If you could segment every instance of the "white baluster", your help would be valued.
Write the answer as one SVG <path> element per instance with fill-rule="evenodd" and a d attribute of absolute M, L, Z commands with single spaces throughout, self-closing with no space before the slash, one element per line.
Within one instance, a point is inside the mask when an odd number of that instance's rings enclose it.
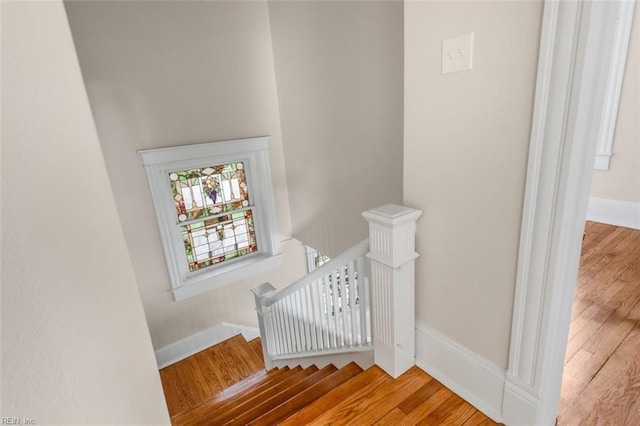
<path fill-rule="evenodd" d="M 372 300 L 371 293 L 371 273 L 370 275 L 371 268 L 369 259 L 367 258 L 365 261 L 365 270 L 368 272 L 364 280 L 364 295 L 365 305 L 363 305 L 365 316 L 365 323 L 366 335 L 365 333 L 366 340 L 366 344 L 373 344 L 373 337 L 371 315 Z"/>
<path fill-rule="evenodd" d="M 283 338 L 282 333 L 283 329 L 281 321 L 281 307 L 280 303 L 276 303 L 272 306 L 273 316 L 273 321 L 275 330 L 275 335 L 274 337 L 276 341 L 276 350 L 275 354 L 280 355 L 283 351 Z"/>
<path fill-rule="evenodd" d="M 322 323 L 321 312 L 323 303 L 319 296 L 319 281 L 313 281 L 310 286 L 310 289 L 312 297 L 312 310 L 313 314 L 314 330 L 316 345 L 316 350 L 322 350 L 324 347 L 322 339 Z"/>
<path fill-rule="evenodd" d="M 357 272 L 355 262 L 350 260 L 348 268 L 349 272 L 349 290 L 348 294 L 349 316 L 349 321 L 350 325 L 349 330 L 349 346 L 356 346 L 356 310 L 355 301 L 356 281 L 355 277 Z"/>
<path fill-rule="evenodd" d="M 303 291 L 301 290 L 295 293 L 295 299 L 297 306 L 297 314 L 300 333 L 301 341 L 301 352 L 305 352 L 309 350 L 308 340 L 307 342 L 308 336 L 306 318 L 305 302 L 303 296 Z"/>
<path fill-rule="evenodd" d="M 302 352 L 303 348 L 301 336 L 298 307 L 296 300 L 296 293 L 292 293 L 288 298 L 291 305 L 291 315 L 294 326 L 296 341 L 296 347 L 295 352 L 297 353 Z"/>
<path fill-rule="evenodd" d="M 357 293 L 358 303 L 357 307 L 358 321 L 358 344 L 363 345 L 366 341 L 365 307 L 364 294 L 365 261 L 366 259 L 363 257 L 359 257 L 356 259 L 357 271 L 358 269 Z"/>
<path fill-rule="evenodd" d="M 288 349 L 287 353 L 293 353 L 295 350 L 295 332 L 293 324 L 291 320 L 291 316 L 289 304 L 289 299 L 288 297 L 283 300 L 284 317 L 286 324 L 286 332 L 288 339 Z"/>
<path fill-rule="evenodd" d="M 306 304 L 307 320 L 309 332 L 309 337 L 310 350 L 314 351 L 317 350 L 316 335 L 316 329 L 314 321 L 313 306 L 313 300 L 311 292 L 311 288 L 312 287 L 308 286 L 304 289 L 305 293 L 305 298 L 307 302 Z"/>
<path fill-rule="evenodd" d="M 286 300 L 287 300 L 287 305 L 290 322 L 293 335 L 293 349 L 292 353 L 300 352 L 300 336 L 296 317 L 295 308 L 295 304 L 292 299 L 293 299 L 292 295 L 289 295 Z"/>
<path fill-rule="evenodd" d="M 344 265 L 339 268 L 340 274 L 340 296 L 339 300 L 341 307 L 340 312 L 341 326 L 341 347 L 347 346 L 348 333 L 347 312 L 347 294 L 348 286 L 347 282 L 348 278 L 348 274 L 347 267 Z"/>
<path fill-rule="evenodd" d="M 338 295 L 338 281 L 339 281 L 337 272 L 333 271 L 331 275 L 332 279 L 332 292 L 333 312 L 333 316 L 334 320 L 333 325 L 334 339 L 334 347 L 340 347 L 340 338 L 339 333 L 340 328 L 339 319 L 339 308 L 340 310 Z"/>
<path fill-rule="evenodd" d="M 324 287 L 324 291 L 325 311 L 324 315 L 325 319 L 325 323 L 324 330 L 326 330 L 325 336 L 327 344 L 327 348 L 331 348 L 335 347 L 333 343 L 333 339 L 332 330 L 334 322 L 334 318 L 332 314 L 333 307 L 332 296 L 330 285 L 330 275 L 326 275 L 323 279 Z"/>
<path fill-rule="evenodd" d="M 290 335 L 288 331 L 288 325 L 286 315 L 286 311 L 285 300 L 281 300 L 278 302 L 279 308 L 279 318 L 281 326 L 281 332 L 283 340 L 282 341 L 282 349 L 281 354 L 285 354 L 290 352 L 290 344 L 291 340 Z"/>

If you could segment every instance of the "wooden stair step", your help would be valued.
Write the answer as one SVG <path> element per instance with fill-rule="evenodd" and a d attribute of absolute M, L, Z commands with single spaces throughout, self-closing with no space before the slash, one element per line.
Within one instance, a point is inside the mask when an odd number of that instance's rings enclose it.
<path fill-rule="evenodd" d="M 207 405 L 211 406 L 217 402 L 221 403 L 233 398 L 242 396 L 245 393 L 259 386 L 267 386 L 271 383 L 281 380 L 281 378 L 286 376 L 289 370 L 288 366 L 281 369 L 275 369 L 268 372 L 265 370 L 260 371 L 233 385 L 225 389 L 218 393 L 212 398 L 199 404 L 200 405 Z"/>
<path fill-rule="evenodd" d="M 213 412 L 210 413 L 215 416 L 221 414 L 225 415 L 231 411 L 238 412 L 245 410 L 255 405 L 255 401 L 266 400 L 279 393 L 283 389 L 287 388 L 309 376 L 319 370 L 316 366 L 312 366 L 306 369 L 299 367 L 293 369 L 279 380 L 270 384 L 269 386 L 258 389 L 252 390 L 244 395 L 240 398 L 234 401 L 228 401 Z"/>
<path fill-rule="evenodd" d="M 234 425 L 246 425 L 263 414 L 268 412 L 312 386 L 337 371 L 336 367 L 330 364 L 318 371 L 316 367 L 314 372 L 303 379 L 291 383 L 287 386 L 279 387 L 278 392 L 266 399 L 259 397 L 249 402 L 246 407 L 236 407 L 232 410 L 226 413 L 221 417 L 216 418 L 215 424 Z M 313 369 L 309 366 L 305 371 Z"/>
<path fill-rule="evenodd" d="M 370 425 L 374 423 L 416 392 L 425 384 L 432 379 L 416 367 L 413 367 L 396 379 L 386 376 L 385 380 L 381 380 L 354 394 L 342 401 L 332 406 L 314 421 L 320 424 L 334 424 L 338 423 L 354 425 Z M 428 424 L 438 425 L 443 423 L 433 422 Z M 464 420 L 459 423 L 452 422 L 447 424 L 462 424 Z M 469 406 L 473 411 L 468 413 L 469 417 L 475 409 Z M 375 411 L 370 409 L 375 406 Z"/>
<path fill-rule="evenodd" d="M 317 383 L 279 405 L 250 423 L 249 424 L 253 426 L 271 426 L 291 416 L 301 409 L 315 401 L 332 390 L 336 388 L 363 371 L 358 365 L 353 362 L 324 378 Z"/>
<path fill-rule="evenodd" d="M 191 356 L 161 369 L 160 375 L 165 393 L 169 398 L 169 412 L 174 415 L 194 407 L 229 387 L 264 369 L 264 364 L 253 351 L 242 335 L 237 335 Z"/>
<path fill-rule="evenodd" d="M 257 356 L 251 347 L 241 334 L 238 334 L 205 351 L 212 362 L 218 367 L 215 373 L 225 382 L 225 387 L 229 386 L 259 371 L 264 369 L 263 359 Z"/>
<path fill-rule="evenodd" d="M 264 371 L 264 364 L 253 351 L 241 334 L 230 338 L 213 347 L 208 348 L 182 360 L 161 369 L 160 374 L 169 410 L 172 416 L 191 409 L 228 388 L 260 371 Z"/>
<path fill-rule="evenodd" d="M 251 348 L 260 360 L 261 360 L 262 363 L 264 359 L 262 348 L 262 342 L 260 337 L 259 337 L 249 341 L 248 343 Z"/>
<path fill-rule="evenodd" d="M 311 424 L 314 420 L 322 415 L 327 411 L 327 407 L 332 407 L 353 395 L 360 392 L 364 389 L 382 382 L 387 383 L 394 380 L 378 367 L 372 367 L 357 375 L 302 409 L 282 422 L 281 425 L 287 425 L 294 426 Z"/>
<path fill-rule="evenodd" d="M 234 385 L 235 389 L 230 388 L 222 392 L 211 399 L 203 402 L 189 410 L 181 412 L 171 417 L 172 423 L 175 425 L 188 424 L 205 415 L 219 410 L 224 406 L 230 404 L 240 404 L 256 395 L 269 389 L 287 379 L 293 374 L 303 371 L 301 367 L 297 367 L 293 369 L 286 367 L 272 370 L 267 373 L 263 372 L 263 378 L 255 382 L 252 375 L 247 379 L 248 383 L 242 381 Z"/>
<path fill-rule="evenodd" d="M 223 424 L 218 417 L 222 416 L 226 418 L 228 414 L 232 418 L 253 407 L 257 401 L 266 400 L 279 393 L 280 389 L 285 389 L 302 380 L 312 374 L 318 371 L 317 367 L 313 366 L 306 369 L 297 367 L 284 374 L 277 380 L 272 382 L 267 385 L 261 385 L 246 392 L 238 397 L 226 400 L 219 404 L 213 407 L 203 407 L 197 410 L 192 410 L 194 416 L 190 416 L 185 422 L 176 422 L 173 424 L 192 425 L 199 425 L 202 418 L 211 419 L 211 424 Z"/>

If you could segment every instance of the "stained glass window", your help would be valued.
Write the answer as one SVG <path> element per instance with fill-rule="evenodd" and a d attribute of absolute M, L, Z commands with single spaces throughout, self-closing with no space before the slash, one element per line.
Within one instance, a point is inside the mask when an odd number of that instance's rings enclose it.
<path fill-rule="evenodd" d="M 168 173 L 177 216 L 179 222 L 200 218 L 241 209 L 250 205 L 244 170 L 244 162 L 233 163 Z"/>
<path fill-rule="evenodd" d="M 179 225 L 184 243 L 189 270 L 194 271 L 245 255 L 257 251 L 257 246 L 253 220 L 243 162 L 225 164 L 168 173 L 178 222 L 185 225 Z"/>
<path fill-rule="evenodd" d="M 256 251 L 257 247 L 251 210 L 228 214 L 182 226 L 182 234 L 190 272 L 217 264 L 221 262 L 239 257 Z"/>
<path fill-rule="evenodd" d="M 271 183 L 269 157 L 269 136 L 257 137 L 150 149 L 139 151 L 145 166 L 156 213 L 174 299 L 181 300 L 237 281 L 242 278 L 265 271 L 281 262 L 280 246 L 273 190 Z"/>

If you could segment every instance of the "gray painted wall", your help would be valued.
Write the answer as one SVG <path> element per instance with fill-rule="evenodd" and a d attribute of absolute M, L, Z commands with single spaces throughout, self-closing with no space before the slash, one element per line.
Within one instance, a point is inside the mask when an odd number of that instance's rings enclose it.
<path fill-rule="evenodd" d="M 114 203 L 113 197 L 62 1 L 40 2 L 2 2 L 2 230 L 1 280 L 2 284 L 2 348 L 0 417 L 15 417 L 32 419 L 37 424 L 83 425 L 108 424 L 169 424 L 169 417 L 133 270 Z"/>
<path fill-rule="evenodd" d="M 417 250 L 420 256 L 416 261 L 416 319 L 501 367 L 507 365 L 525 177 L 534 98 L 536 71 L 542 15 L 542 2 L 412 2 L 405 3 L 405 115 L 404 200 L 406 205 L 422 209 L 423 215 L 417 223 Z M 473 70 L 445 75 L 441 74 L 441 46 L 443 40 L 474 31 Z"/>
<path fill-rule="evenodd" d="M 260 134 L 274 134 L 273 164 L 278 203 L 282 210 L 281 234 L 291 234 L 333 256 L 367 235 L 361 211 L 389 202 L 401 202 L 424 211 L 417 230 L 417 319 L 500 366 L 506 366 L 520 224 L 542 11 L 542 2 L 371 2 L 337 2 L 67 3 L 70 20 L 124 230 L 156 348 L 220 321 L 243 321 L 251 303 L 234 299 L 237 289 L 216 291 L 178 304 L 171 302 L 151 201 L 136 149 Z M 441 41 L 473 30 L 475 35 L 474 71 L 443 76 L 440 72 Z M 282 272 L 282 285 L 292 282 Z M 291 220 L 285 215 L 290 206 Z"/>
<path fill-rule="evenodd" d="M 160 348 L 218 323 L 225 322 L 256 326 L 257 322 L 250 288 L 268 281 L 278 287 L 291 283 L 305 272 L 306 261 L 303 246 L 292 242 L 284 245 L 284 265 L 279 268 L 180 302 L 173 302 L 155 215 L 145 173 L 136 150 L 142 149 L 271 134 L 270 155 L 279 231 L 283 240 L 291 234 L 289 208 L 267 5 L 263 2 L 112 2 L 70 1 L 66 5 L 76 47 L 129 251 L 135 270 L 155 349 Z"/>
<path fill-rule="evenodd" d="M 315 2 L 269 1 L 269 8 L 288 184 L 293 232 L 295 237 L 331 256 L 335 256 L 367 236 L 367 224 L 361 216 L 362 211 L 391 202 L 400 203 L 402 199 L 403 45 L 403 2 Z"/>

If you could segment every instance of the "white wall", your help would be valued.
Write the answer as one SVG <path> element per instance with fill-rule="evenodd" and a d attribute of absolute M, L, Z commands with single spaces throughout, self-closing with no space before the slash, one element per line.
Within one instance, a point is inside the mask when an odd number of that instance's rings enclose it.
<path fill-rule="evenodd" d="M 531 122 L 542 9 L 542 2 L 430 2 L 407 1 L 405 5 L 405 96 L 404 204 L 424 211 L 417 227 L 416 296 L 416 320 L 500 367 L 507 366 L 513 297 L 527 154 Z M 441 40 L 475 32 L 473 71 L 441 75 Z"/>
<path fill-rule="evenodd" d="M 620 101 L 618 115 L 614 134 L 613 155 L 610 162 L 610 169 L 606 171 L 594 171 L 591 196 L 606 199 L 636 203 L 640 203 L 640 7 L 636 6 Z"/>
<path fill-rule="evenodd" d="M 335 256 L 367 236 L 367 224 L 360 215 L 363 211 L 391 202 L 400 203 L 402 198 L 403 36 L 403 3 L 398 1 L 331 2 L 316 1 L 268 1 L 273 40 L 273 45 L 292 220 L 294 236 L 324 253 Z"/>
<path fill-rule="evenodd" d="M 270 156 L 280 235 L 284 238 L 291 234 L 291 227 L 267 5 L 265 1 L 245 2 L 93 2 L 72 1 L 66 6 L 82 71 L 101 141 L 120 216 L 137 278 L 154 345 L 160 348 L 218 323 L 227 322 L 256 326 L 257 320 L 250 288 L 269 280 L 278 287 L 288 284 L 304 273 L 306 262 L 303 247 L 294 242 L 283 245 L 285 264 L 272 272 L 178 302 L 173 302 L 151 198 L 141 160 L 135 151 L 141 149 L 272 134 Z"/>
<path fill-rule="evenodd" d="M 168 424 L 169 420 L 150 339 L 124 238 L 121 229 L 62 2 L 2 2 L 2 388 L 2 416 L 26 417 L 42 424 Z"/>

